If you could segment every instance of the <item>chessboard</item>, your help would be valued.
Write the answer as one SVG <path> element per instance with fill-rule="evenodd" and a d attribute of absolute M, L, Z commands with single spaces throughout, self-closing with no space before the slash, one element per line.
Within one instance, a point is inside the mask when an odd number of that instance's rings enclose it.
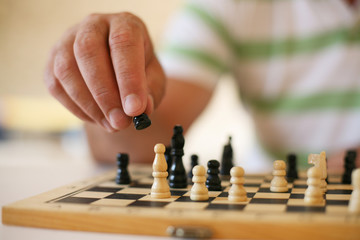
<path fill-rule="evenodd" d="M 59 188 L 3 207 L 3 214 L 2 219 L 4 224 L 46 228 L 145 235 L 166 236 L 181 236 L 189 238 L 203 237 L 212 238 L 276 239 L 360 239 L 360 216 L 348 213 L 348 204 L 352 190 L 352 185 L 341 184 L 341 175 L 329 175 L 328 192 L 324 195 L 326 204 L 310 206 L 304 204 L 304 193 L 307 187 L 305 173 L 300 173 L 298 179 L 288 185 L 290 190 L 285 193 L 274 193 L 269 190 L 272 175 L 245 175 L 245 187 L 248 198 L 247 202 L 231 203 L 227 200 L 230 184 L 228 180 L 222 180 L 222 191 L 209 191 L 209 200 L 202 202 L 195 202 L 190 199 L 190 193 L 191 183 L 186 189 L 171 189 L 171 198 L 165 199 L 152 199 L 149 192 L 153 182 L 150 166 L 131 166 L 130 170 L 132 181 L 130 185 L 119 185 L 115 183 L 116 172 L 113 171 L 98 177 Z"/>

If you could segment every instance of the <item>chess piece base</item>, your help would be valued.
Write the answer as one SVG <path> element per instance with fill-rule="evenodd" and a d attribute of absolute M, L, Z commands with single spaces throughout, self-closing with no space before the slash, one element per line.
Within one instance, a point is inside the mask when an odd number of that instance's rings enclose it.
<path fill-rule="evenodd" d="M 285 187 L 279 187 L 271 186 L 270 189 L 271 192 L 287 192 L 288 191 L 288 187 L 287 186 Z"/>
<path fill-rule="evenodd" d="M 230 202 L 246 202 L 248 200 L 247 197 L 248 196 L 240 196 L 242 197 L 236 196 L 229 196 L 228 199 Z"/>
<path fill-rule="evenodd" d="M 325 200 L 322 198 L 316 198 L 308 197 L 304 197 L 304 200 L 305 204 L 310 205 L 325 204 Z"/>
<path fill-rule="evenodd" d="M 203 195 L 199 194 L 191 194 L 190 197 L 191 200 L 196 201 L 207 201 L 209 198 L 210 197 L 206 194 Z"/>
<path fill-rule="evenodd" d="M 171 196 L 170 192 L 158 193 L 152 192 L 151 194 L 151 198 L 158 199 L 170 198 Z"/>

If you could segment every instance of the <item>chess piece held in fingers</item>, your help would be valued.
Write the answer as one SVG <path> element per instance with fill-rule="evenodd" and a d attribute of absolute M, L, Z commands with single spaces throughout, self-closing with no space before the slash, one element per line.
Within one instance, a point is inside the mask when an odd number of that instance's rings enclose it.
<path fill-rule="evenodd" d="M 136 130 L 141 130 L 147 128 L 151 125 L 151 121 L 147 115 L 147 114 L 144 113 L 140 115 L 134 117 L 133 120 L 134 126 Z"/>

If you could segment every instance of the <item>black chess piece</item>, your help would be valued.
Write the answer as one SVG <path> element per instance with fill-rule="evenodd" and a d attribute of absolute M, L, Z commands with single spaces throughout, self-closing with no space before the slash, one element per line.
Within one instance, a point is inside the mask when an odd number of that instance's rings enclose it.
<path fill-rule="evenodd" d="M 328 185 L 330 183 L 328 173 L 326 177 L 325 180 Z M 325 159 L 326 163 L 326 171 L 328 172 L 328 158 Z"/>
<path fill-rule="evenodd" d="M 166 148 L 165 153 L 164 153 L 167 164 L 167 170 L 168 174 L 167 178 L 169 178 L 170 173 L 170 169 L 172 165 L 172 159 L 170 154 L 171 150 L 171 146 L 166 146 Z"/>
<path fill-rule="evenodd" d="M 187 175 L 183 164 L 182 157 L 184 153 L 183 149 L 185 141 L 183 135 L 183 130 L 182 126 L 178 125 L 176 125 L 173 130 L 173 135 L 171 141 L 171 149 L 170 153 L 172 160 L 172 164 L 170 170 L 169 182 L 169 186 L 172 188 L 186 188 L 187 186 Z"/>
<path fill-rule="evenodd" d="M 116 183 L 119 184 L 130 184 L 131 181 L 129 173 L 127 169 L 128 163 L 129 163 L 129 159 L 128 154 L 122 153 L 118 153 L 117 156 L 117 163 L 118 167 L 116 179 Z"/>
<path fill-rule="evenodd" d="M 193 176 L 193 175 L 192 171 L 195 166 L 198 165 L 198 156 L 196 154 L 192 154 L 194 155 L 191 155 L 191 167 L 189 172 L 188 173 L 188 178 L 191 180 Z"/>
<path fill-rule="evenodd" d="M 207 172 L 208 176 L 206 182 L 206 187 L 207 187 L 209 191 L 220 191 L 222 190 L 220 177 L 219 176 L 219 169 L 220 163 L 216 160 L 209 160 L 207 164 L 208 168 Z"/>
<path fill-rule="evenodd" d="M 228 143 L 224 146 L 223 151 L 221 163 L 221 167 L 220 174 L 223 176 L 230 176 L 230 171 L 233 166 L 233 151 L 231 143 L 232 138 L 229 135 Z"/>
<path fill-rule="evenodd" d="M 351 157 L 355 159 L 356 159 L 357 155 L 357 151 L 355 150 L 348 150 L 346 154 L 346 155 Z"/>
<path fill-rule="evenodd" d="M 133 118 L 133 122 L 136 130 L 141 130 L 146 128 L 150 126 L 151 125 L 151 121 L 148 116 L 144 113 L 143 114 L 136 116 Z"/>
<path fill-rule="evenodd" d="M 344 172 L 342 176 L 342 183 L 345 184 L 351 184 L 352 180 L 351 179 L 352 171 L 356 168 L 355 163 L 357 154 L 356 151 L 352 150 L 348 150 L 344 159 Z"/>
<path fill-rule="evenodd" d="M 289 182 L 293 182 L 296 179 L 298 179 L 297 160 L 297 156 L 294 154 L 292 153 L 287 155 L 287 179 Z"/>

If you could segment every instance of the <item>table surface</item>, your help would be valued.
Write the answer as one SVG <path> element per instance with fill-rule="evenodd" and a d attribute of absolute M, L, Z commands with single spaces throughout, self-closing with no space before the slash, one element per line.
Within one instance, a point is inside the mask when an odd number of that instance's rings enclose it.
<path fill-rule="evenodd" d="M 30 197 L 53 189 L 68 184 L 98 175 L 111 169 L 114 166 L 106 166 L 95 164 L 87 154 L 84 148 L 84 142 L 76 138 L 72 139 L 51 139 L 40 137 L 35 138 L 19 137 L 15 139 L 0 142 L 0 203 L 1 207 L 10 203 Z M 4 240 L 13 239 L 35 239 L 39 240 L 46 239 L 97 239 L 107 240 L 110 239 L 171 239 L 158 237 L 127 235 L 58 230 L 11 226 L 1 224 L 0 229 L 0 239 Z M 73 151 L 75 149 L 83 149 L 82 150 Z"/>

